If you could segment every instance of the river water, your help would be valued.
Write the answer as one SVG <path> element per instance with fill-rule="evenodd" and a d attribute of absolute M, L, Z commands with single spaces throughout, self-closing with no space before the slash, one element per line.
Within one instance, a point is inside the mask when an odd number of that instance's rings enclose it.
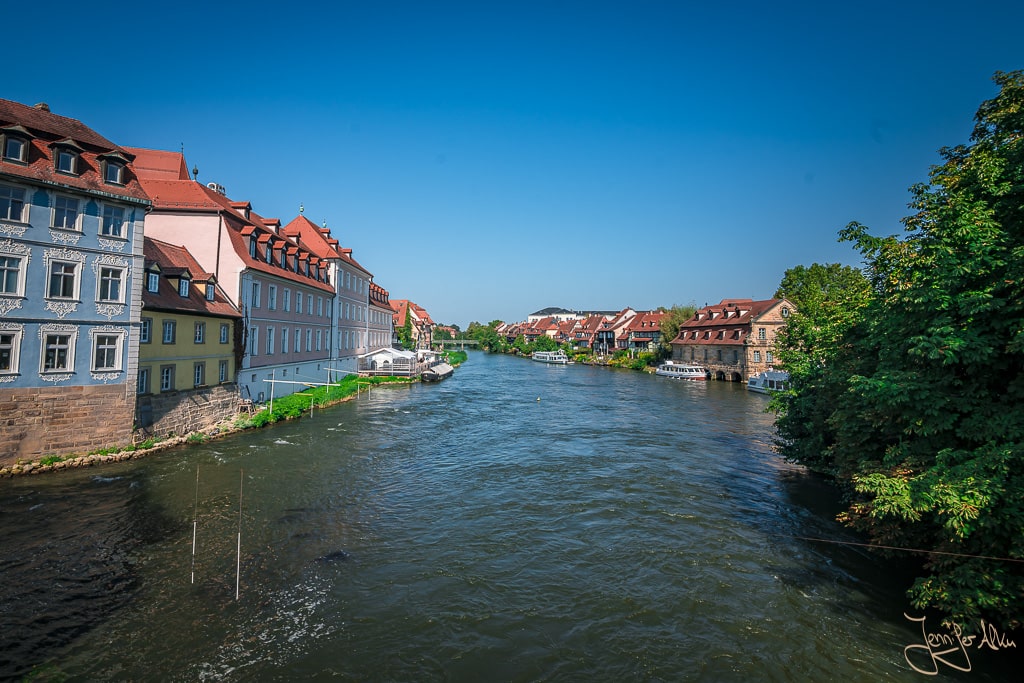
<path fill-rule="evenodd" d="M 911 670 L 903 649 L 922 640 L 920 624 L 908 622 L 903 567 L 879 561 L 859 548 L 807 539 L 857 540 L 832 519 L 837 509 L 830 488 L 774 455 L 765 398 L 728 383 L 689 383 L 632 372 L 582 366 L 549 366 L 510 357 L 474 353 L 452 378 L 440 384 L 382 388 L 299 421 L 110 466 L 0 481 L 0 679 L 175 681 L 682 681 L 934 680 Z M 1002 680 L 1010 652 L 972 653 L 969 675 L 940 664 L 939 680 Z"/>

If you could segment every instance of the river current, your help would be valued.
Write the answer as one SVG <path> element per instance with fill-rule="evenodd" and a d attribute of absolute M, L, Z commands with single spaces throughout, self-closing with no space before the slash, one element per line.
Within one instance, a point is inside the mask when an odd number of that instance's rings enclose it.
<path fill-rule="evenodd" d="M 518 358 L 473 353 L 453 377 L 439 384 L 381 388 L 298 421 L 114 465 L 0 481 L 0 680 L 169 681 L 749 681 L 1002 680 L 1010 653 L 973 653 L 970 674 L 940 665 L 937 678 L 912 671 L 903 648 L 922 641 L 921 625 L 908 621 L 905 566 L 883 562 L 857 546 L 834 543 L 858 540 L 833 520 L 838 507 L 831 488 L 772 453 L 773 424 L 764 397 L 729 383 L 696 383 L 588 366 L 548 366 Z"/>

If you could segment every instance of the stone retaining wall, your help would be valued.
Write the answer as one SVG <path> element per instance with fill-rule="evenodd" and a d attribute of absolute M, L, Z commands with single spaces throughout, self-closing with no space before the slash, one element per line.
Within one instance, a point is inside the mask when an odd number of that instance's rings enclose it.
<path fill-rule="evenodd" d="M 31 388 L 9 388 L 0 390 L 0 465 L 9 465 L 21 460 L 37 459 L 43 456 L 85 453 L 100 448 L 131 444 L 132 440 L 135 399 L 134 384 L 87 386 L 62 386 Z"/>
<path fill-rule="evenodd" d="M 183 435 L 204 430 L 234 417 L 238 414 L 239 400 L 236 384 L 228 383 L 190 391 L 172 392 L 139 396 L 138 401 L 138 423 L 144 436 L 164 437 L 170 435 Z"/>

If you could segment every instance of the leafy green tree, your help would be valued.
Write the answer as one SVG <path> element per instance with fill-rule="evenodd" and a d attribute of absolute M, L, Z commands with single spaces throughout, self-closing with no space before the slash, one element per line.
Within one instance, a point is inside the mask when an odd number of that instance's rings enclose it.
<path fill-rule="evenodd" d="M 671 352 L 671 342 L 678 334 L 681 325 L 694 315 L 697 307 L 692 303 L 685 306 L 674 305 L 669 309 L 661 308 L 660 310 L 668 314 L 661 320 L 660 327 L 660 357 L 667 357 Z"/>
<path fill-rule="evenodd" d="M 410 350 L 414 348 L 414 342 L 412 332 L 412 324 L 410 311 L 406 310 L 406 314 L 403 326 L 398 331 L 398 338 L 404 349 Z"/>
<path fill-rule="evenodd" d="M 916 608 L 934 607 L 969 630 L 983 617 L 1009 628 L 1019 626 L 1024 612 L 1024 470 L 1024 72 L 996 73 L 1000 93 L 980 106 L 970 144 L 940 150 L 943 162 L 931 170 L 929 183 L 912 187 L 914 214 L 904 220 L 905 236 L 875 237 L 855 222 L 839 233 L 864 255 L 871 296 L 852 319 L 825 315 L 820 319 L 834 326 L 793 338 L 819 366 L 809 362 L 805 383 L 793 382 L 795 391 L 779 420 L 780 449 L 787 457 L 833 475 L 849 491 L 849 506 L 842 518 L 881 545 L 928 550 L 921 574 L 908 592 Z"/>

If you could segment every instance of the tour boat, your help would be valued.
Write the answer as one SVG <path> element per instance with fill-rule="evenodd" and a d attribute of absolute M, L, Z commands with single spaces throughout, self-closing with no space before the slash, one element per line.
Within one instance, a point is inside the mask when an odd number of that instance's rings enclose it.
<path fill-rule="evenodd" d="M 760 393 L 769 393 L 785 390 L 789 379 L 789 373 L 784 371 L 772 370 L 766 370 L 751 376 L 748 381 L 747 386 L 748 390 Z"/>
<path fill-rule="evenodd" d="M 557 351 L 536 351 L 532 353 L 532 359 L 539 362 L 555 364 L 567 364 L 570 362 L 564 351 L 559 350 Z"/>
<path fill-rule="evenodd" d="M 689 364 L 678 364 L 671 361 L 667 361 L 658 366 L 655 373 L 656 375 L 680 379 L 702 381 L 708 379 L 708 374 L 706 370 L 700 366 Z"/>

